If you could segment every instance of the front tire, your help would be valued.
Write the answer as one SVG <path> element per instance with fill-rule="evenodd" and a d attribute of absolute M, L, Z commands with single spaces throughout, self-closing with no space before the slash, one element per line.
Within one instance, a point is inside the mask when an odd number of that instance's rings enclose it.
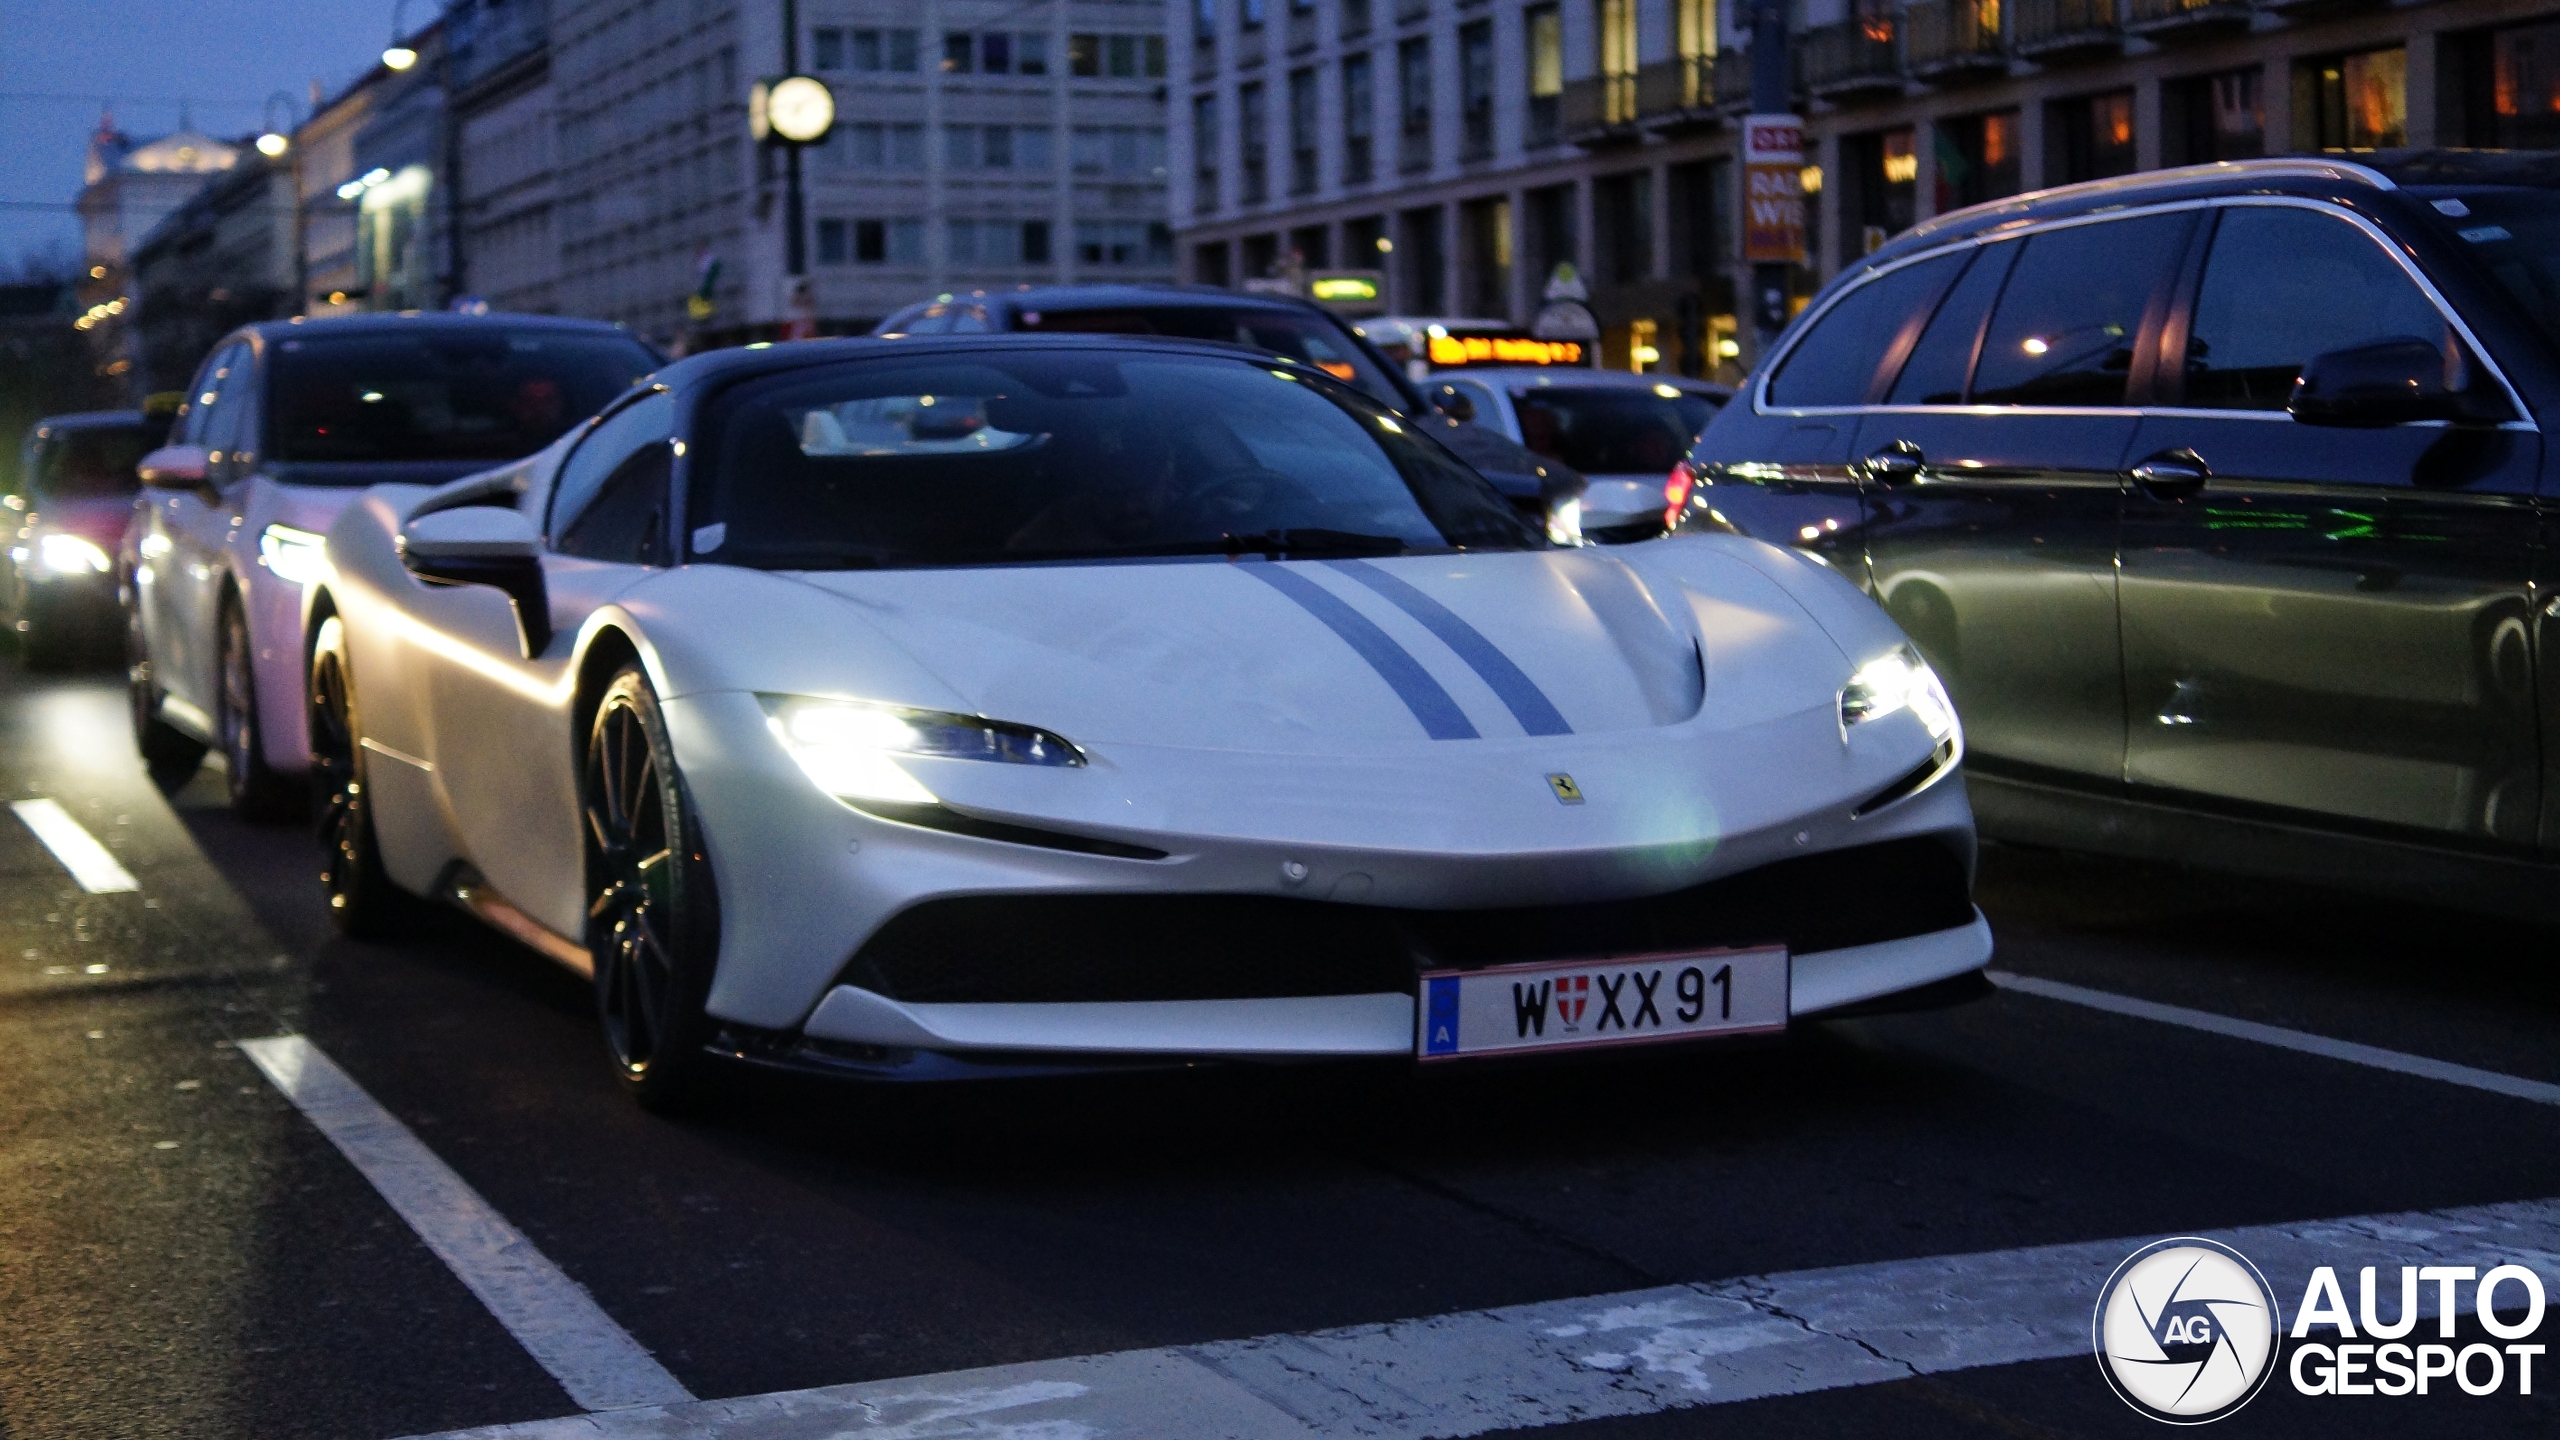
<path fill-rule="evenodd" d="M 621 670 L 607 687 L 592 722 L 582 773 L 589 920 L 585 937 L 593 965 L 600 1021 L 613 1066 L 625 1091 L 647 1109 L 669 1110 L 697 1092 L 711 1062 L 706 1050 L 715 1028 L 704 1009 L 715 964 L 719 929 L 716 892 L 701 829 L 676 766 L 662 712 L 644 672 L 635 663 Z"/>
<path fill-rule="evenodd" d="M 258 711 L 252 646 L 244 611 L 236 595 L 223 606 L 220 634 L 218 728 L 229 771 L 228 784 L 232 810 L 247 820 L 293 819 L 303 812 L 302 797 L 294 783 L 272 769 L 265 759 L 263 730 Z"/>
<path fill-rule="evenodd" d="M 360 940 L 386 938 L 415 916 L 420 903 L 390 880 L 381 861 L 374 820 L 374 796 L 369 792 L 344 627 L 334 614 L 318 626 L 310 658 L 309 730 L 312 748 L 312 781 L 321 803 L 319 835 L 328 852 L 322 879 L 329 896 L 332 922 L 341 933 Z"/>

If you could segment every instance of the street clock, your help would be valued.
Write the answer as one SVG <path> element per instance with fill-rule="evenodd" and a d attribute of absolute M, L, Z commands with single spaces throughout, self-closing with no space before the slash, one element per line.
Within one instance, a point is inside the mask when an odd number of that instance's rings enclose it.
<path fill-rule="evenodd" d="M 835 120 L 835 102 L 831 91 L 822 81 L 806 75 L 793 75 L 758 83 L 750 92 L 749 109 L 751 136 L 760 144 L 772 139 L 795 146 L 813 145 L 826 140 Z"/>

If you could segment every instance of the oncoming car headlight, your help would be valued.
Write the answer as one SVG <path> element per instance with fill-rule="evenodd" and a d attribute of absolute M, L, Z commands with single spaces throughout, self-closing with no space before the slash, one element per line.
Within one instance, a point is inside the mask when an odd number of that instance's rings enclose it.
<path fill-rule="evenodd" d="M 78 535 L 56 532 L 44 534 L 38 541 L 37 552 L 41 564 L 48 571 L 59 574 L 106 574 L 112 569 L 112 562 L 101 547 Z"/>
<path fill-rule="evenodd" d="M 320 578 L 323 570 L 325 538 L 321 535 L 278 523 L 266 526 L 259 538 L 260 562 L 281 579 L 297 585 L 306 585 Z"/>
<path fill-rule="evenodd" d="M 760 694 L 771 730 L 820 790 L 842 799 L 914 804 L 937 804 L 937 797 L 896 763 L 896 756 L 966 759 L 1056 767 L 1079 767 L 1086 763 L 1080 750 L 1059 736 L 1033 727 L 967 715 L 858 702 Z"/>
<path fill-rule="evenodd" d="M 1959 720 L 1941 680 L 1912 647 L 1905 646 L 1860 666 L 1839 695 L 1839 714 L 1843 729 L 1907 709 L 1920 719 L 1934 740 L 1946 741 L 1957 733 Z"/>

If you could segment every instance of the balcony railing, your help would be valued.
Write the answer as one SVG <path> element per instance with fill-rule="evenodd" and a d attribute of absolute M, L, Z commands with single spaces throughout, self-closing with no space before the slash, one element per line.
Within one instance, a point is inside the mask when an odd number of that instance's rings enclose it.
<path fill-rule="evenodd" d="M 2127 0 L 2126 31 L 2148 38 L 2173 39 L 2185 36 L 2222 33 L 2248 26 L 2254 9 L 2249 0 Z"/>
<path fill-rule="evenodd" d="M 1900 93 L 1904 87 L 1897 20 L 1890 14 L 1872 14 L 1850 21 L 1812 28 L 1803 34 L 1796 48 L 1802 56 L 1802 77 L 1805 87 L 1816 96 L 1838 99 L 1865 94 Z"/>
<path fill-rule="evenodd" d="M 1905 54 L 1911 75 L 1941 83 L 2006 73 L 2007 59 L 2003 33 L 2003 0 L 1913 0 L 1904 13 Z"/>
<path fill-rule="evenodd" d="M 1716 65 L 1711 78 L 1713 107 L 1721 112 L 1740 113 L 1750 110 L 1754 83 L 1752 59 L 1748 51 L 1741 51 L 1724 58 L 1723 63 Z M 1790 93 L 1801 88 L 1803 69 L 1803 49 L 1799 46 L 1790 46 L 1790 54 L 1795 74 Z"/>
<path fill-rule="evenodd" d="M 2119 16 L 2118 0 L 2011 0 L 2013 45 L 2019 55 L 2047 62 L 2078 57 L 2092 58 L 2120 51 L 2125 31 Z"/>
<path fill-rule="evenodd" d="M 1629 142 L 1639 138 L 1635 127 L 1639 114 L 1639 87 L 1637 74 L 1586 77 L 1565 81 L 1560 105 L 1562 138 L 1579 145 Z"/>

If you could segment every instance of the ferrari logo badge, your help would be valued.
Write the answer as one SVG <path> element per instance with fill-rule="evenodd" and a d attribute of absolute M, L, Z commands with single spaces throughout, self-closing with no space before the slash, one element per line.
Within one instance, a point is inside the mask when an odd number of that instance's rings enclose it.
<path fill-rule="evenodd" d="M 1546 781 L 1560 803 L 1568 805 L 1578 805 L 1584 803 L 1585 797 L 1572 776 L 1562 772 L 1546 775 Z"/>

